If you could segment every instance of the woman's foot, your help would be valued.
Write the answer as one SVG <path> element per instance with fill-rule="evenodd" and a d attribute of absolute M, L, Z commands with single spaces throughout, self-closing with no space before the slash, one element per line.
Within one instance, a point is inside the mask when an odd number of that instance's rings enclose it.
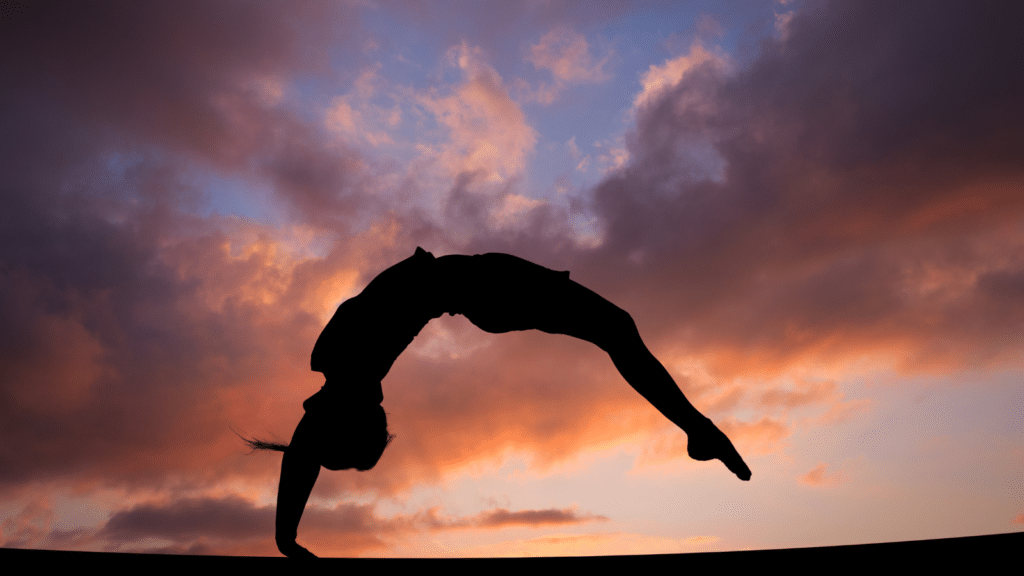
<path fill-rule="evenodd" d="M 708 419 L 704 418 L 704 422 L 688 430 L 688 455 L 695 460 L 704 461 L 715 459 L 721 460 L 729 470 L 742 480 L 747 481 L 751 478 L 751 472 L 726 435 L 722 432 Z"/>

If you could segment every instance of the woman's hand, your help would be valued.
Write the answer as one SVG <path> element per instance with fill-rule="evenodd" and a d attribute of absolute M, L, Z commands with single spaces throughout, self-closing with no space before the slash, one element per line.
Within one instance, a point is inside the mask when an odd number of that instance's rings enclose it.
<path fill-rule="evenodd" d="M 290 539 L 276 539 L 277 546 L 280 552 L 286 556 L 292 558 L 319 558 L 297 543 L 294 538 Z"/>

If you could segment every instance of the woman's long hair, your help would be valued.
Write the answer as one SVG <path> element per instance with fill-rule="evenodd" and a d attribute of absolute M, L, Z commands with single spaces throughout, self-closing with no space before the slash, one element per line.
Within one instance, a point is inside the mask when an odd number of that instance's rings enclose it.
<path fill-rule="evenodd" d="M 344 435 L 361 435 L 363 426 L 381 426 L 383 430 L 383 443 L 380 449 L 381 454 L 396 436 L 388 431 L 386 415 L 382 407 L 377 406 L 378 411 L 374 411 L 369 415 L 365 413 L 359 414 L 358 424 L 352 422 L 350 413 L 347 418 L 343 416 L 336 419 L 344 423 L 341 427 Z M 231 428 L 252 451 L 265 450 L 284 452 L 288 451 L 289 445 L 285 443 L 268 441 L 261 439 L 248 437 Z"/>
<path fill-rule="evenodd" d="M 236 434 L 254 451 L 259 450 L 270 450 L 283 452 L 287 451 L 288 444 L 267 441 L 255 438 L 248 438 L 239 434 L 236 430 Z"/>

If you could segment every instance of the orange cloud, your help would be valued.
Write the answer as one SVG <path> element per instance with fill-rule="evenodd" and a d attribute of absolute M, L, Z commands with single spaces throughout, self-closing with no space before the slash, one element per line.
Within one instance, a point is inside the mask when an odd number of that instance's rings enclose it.
<path fill-rule="evenodd" d="M 748 423 L 727 419 L 716 423 L 735 444 L 742 446 L 751 453 L 769 453 L 777 449 L 790 433 L 790 429 L 783 423 L 767 417 L 763 417 L 756 422 Z"/>
<path fill-rule="evenodd" d="M 585 36 L 566 28 L 556 28 L 544 35 L 537 44 L 531 46 L 528 59 L 538 69 L 545 69 L 550 71 L 554 79 L 552 84 L 540 87 L 531 97 L 544 104 L 551 104 L 568 84 L 605 82 L 611 75 L 605 69 L 612 55 L 611 50 L 598 61 L 591 53 L 589 44 Z"/>
<path fill-rule="evenodd" d="M 463 43 L 451 48 L 448 53 L 449 59 L 463 74 L 463 82 L 455 88 L 452 94 L 443 97 L 435 92 L 421 94 L 417 102 L 448 130 L 448 142 L 424 149 L 434 156 L 449 177 L 462 173 L 482 172 L 489 181 L 499 181 L 521 173 L 525 169 L 528 156 L 532 153 L 536 142 L 536 135 L 517 103 L 512 100 L 496 71 L 484 61 L 482 51 Z"/>
<path fill-rule="evenodd" d="M 846 482 L 847 480 L 846 474 L 842 471 L 831 473 L 827 471 L 828 465 L 822 462 L 806 474 L 798 478 L 798 481 L 803 484 L 816 487 L 828 486 Z"/>
<path fill-rule="evenodd" d="M 382 65 L 378 64 L 364 71 L 356 80 L 352 91 L 347 94 L 335 97 L 326 111 L 324 116 L 327 127 L 343 135 L 351 141 L 366 143 L 373 147 L 394 143 L 389 132 L 399 126 L 402 119 L 402 112 L 397 103 L 388 109 L 370 101 L 379 91 L 380 78 L 378 74 Z"/>
<path fill-rule="evenodd" d="M 599 82 L 608 79 L 608 73 L 602 69 L 610 57 L 606 55 L 602 60 L 596 62 L 590 53 L 588 42 L 583 35 L 564 28 L 558 28 L 549 32 L 536 44 L 530 48 L 530 60 L 536 67 L 550 70 L 555 79 L 567 82 Z"/>
<path fill-rule="evenodd" d="M 723 56 L 708 51 L 699 41 L 691 46 L 689 53 L 666 61 L 660 65 L 651 65 L 641 78 L 642 91 L 634 97 L 634 109 L 639 109 L 650 104 L 663 97 L 670 88 L 679 84 L 692 71 L 702 66 L 708 66 L 722 73 L 730 68 L 728 60 Z M 688 104 L 701 104 L 697 102 L 684 102 L 677 100 L 674 104 L 678 106 Z"/>
<path fill-rule="evenodd" d="M 760 404 L 767 407 L 781 406 L 788 408 L 793 408 L 809 404 L 820 403 L 833 398 L 837 393 L 837 385 L 833 382 L 805 382 L 797 382 L 795 389 L 787 390 L 775 388 L 762 393 L 759 399 Z"/>
<path fill-rule="evenodd" d="M 406 483 L 460 472 L 486 462 L 498 461 L 511 453 L 529 454 L 534 468 L 541 469 L 575 457 L 578 453 L 631 442 L 645 431 L 663 427 L 667 421 L 628 386 L 603 352 L 590 344 L 538 332 L 491 335 L 480 332 L 466 321 L 453 319 L 444 323 L 454 342 L 473 342 L 475 348 L 457 358 L 440 355 L 426 357 L 408 353 L 399 358 L 384 384 L 385 403 L 391 429 L 397 436 L 381 464 L 384 477 L 398 489 Z"/>
<path fill-rule="evenodd" d="M 43 546 L 49 534 L 54 515 L 49 497 L 45 495 L 40 495 L 30 501 L 18 512 L 6 518 L 0 526 L 0 545 L 6 548 L 33 548 Z"/>

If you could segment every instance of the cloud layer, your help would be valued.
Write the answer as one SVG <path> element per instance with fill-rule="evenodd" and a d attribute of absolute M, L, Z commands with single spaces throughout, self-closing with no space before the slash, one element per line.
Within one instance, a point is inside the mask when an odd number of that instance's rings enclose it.
<path fill-rule="evenodd" d="M 34 497 L 3 523 L 3 545 L 112 546 L 151 537 L 154 549 L 192 553 L 272 553 L 272 511 L 254 497 L 208 493 L 208 487 L 232 482 L 274 484 L 275 459 L 245 455 L 230 428 L 288 435 L 320 381 L 308 368 L 308 352 L 333 308 L 418 245 L 440 253 L 509 252 L 564 271 L 632 313 L 645 340 L 689 397 L 752 454 L 778 451 L 806 410 L 827 426 L 868 410 L 870 400 L 847 398 L 834 382 L 854 361 L 911 372 L 1016 365 L 1024 316 L 1024 113 L 1020 53 L 1008 48 L 1022 9 L 978 4 L 820 3 L 802 8 L 746 62 L 700 42 L 639 74 L 622 164 L 563 204 L 524 188 L 522 179 L 544 142 L 504 69 L 502 34 L 450 34 L 437 67 L 455 81 L 403 92 L 406 99 L 385 107 L 363 62 L 368 35 L 355 6 L 313 1 L 290 6 L 244 2 L 31 4 L 0 33 L 0 170 L 4 209 L 0 216 L 0 366 L 7 376 L 0 386 L 0 486 L 11 503 L 40 486 L 113 487 L 133 496 L 91 533 L 49 530 L 54 502 Z M 604 354 L 588 344 L 542 334 L 485 335 L 461 319 L 443 319 L 430 325 L 385 381 L 386 406 L 398 438 L 374 474 L 324 477 L 315 496 L 329 498 L 355 493 L 391 497 L 514 453 L 529 454 L 538 471 L 608 447 L 631 446 L 641 466 L 682 458 L 686 439 L 627 387 Z M 475 530 L 580 524 L 609 518 L 602 511 L 579 512 L 565 506 L 449 516 L 435 508 L 384 519 L 368 504 L 312 509 L 303 526 L 344 553 L 385 549 L 390 534 L 460 528 Z M 609 82 L 611 54 L 578 30 L 619 13 L 585 16 L 554 4 L 543 10 L 469 8 L 467 17 L 492 31 L 516 21 L 524 30 L 517 57 L 550 75 L 548 105 L 569 84 Z M 261 183 L 277 219 L 266 223 L 224 214 L 234 207 L 201 183 L 207 175 Z M 441 128 L 445 138 L 409 146 L 418 155 L 407 165 L 374 154 L 373 147 L 393 144 L 415 108 Z M 574 211 L 598 223 L 597 243 L 582 241 L 572 224 Z M 799 480 L 817 486 L 834 479 L 823 462 Z M 406 18 L 441 18 L 433 8 L 413 3 Z M 353 86 L 324 88 L 340 75 Z"/>

